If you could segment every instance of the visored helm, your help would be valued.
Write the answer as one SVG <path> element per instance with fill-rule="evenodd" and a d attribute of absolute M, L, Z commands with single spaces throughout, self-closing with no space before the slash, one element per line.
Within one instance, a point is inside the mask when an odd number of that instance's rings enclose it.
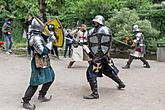
<path fill-rule="evenodd" d="M 43 25 L 42 20 L 41 22 L 38 18 L 34 18 L 32 21 L 31 28 L 32 31 L 36 31 L 41 32 L 43 31 Z"/>
<path fill-rule="evenodd" d="M 95 22 L 100 23 L 98 24 L 104 25 L 104 17 L 100 15 L 96 15 L 94 19 L 91 21 Z"/>
<path fill-rule="evenodd" d="M 55 29 L 55 28 L 54 24 L 48 24 L 48 30 L 50 31 L 54 31 Z"/>
<path fill-rule="evenodd" d="M 138 25 L 133 25 L 133 32 L 139 32 L 140 30 Z"/>

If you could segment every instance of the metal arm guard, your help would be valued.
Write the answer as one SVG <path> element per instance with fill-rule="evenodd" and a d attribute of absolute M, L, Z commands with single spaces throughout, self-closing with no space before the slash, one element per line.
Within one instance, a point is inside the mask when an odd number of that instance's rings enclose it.
<path fill-rule="evenodd" d="M 50 66 L 50 60 L 48 55 L 40 55 L 43 53 L 44 49 L 44 48 L 46 45 L 45 41 L 44 40 L 40 35 L 41 34 L 35 34 L 37 35 L 33 35 L 30 40 L 30 45 L 33 46 L 34 50 L 34 55 L 35 63 L 37 68 L 45 68 Z"/>
<path fill-rule="evenodd" d="M 54 34 L 54 32 L 50 32 L 50 34 L 48 40 L 48 44 L 47 42 L 46 47 L 50 50 L 52 50 L 53 46 L 53 42 L 57 42 L 57 40 Z"/>
<path fill-rule="evenodd" d="M 42 53 L 44 49 L 45 42 L 44 39 L 42 39 L 40 35 L 35 35 L 31 37 L 33 38 L 32 39 L 31 44 L 34 48 L 37 53 L 42 54 Z"/>

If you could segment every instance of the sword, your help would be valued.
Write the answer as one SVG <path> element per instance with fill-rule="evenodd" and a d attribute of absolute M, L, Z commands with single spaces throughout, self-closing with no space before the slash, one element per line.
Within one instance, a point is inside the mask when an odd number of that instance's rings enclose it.
<path fill-rule="evenodd" d="M 119 40 L 113 38 L 112 40 L 116 41 L 117 42 L 131 47 L 131 46 L 126 43 Z"/>

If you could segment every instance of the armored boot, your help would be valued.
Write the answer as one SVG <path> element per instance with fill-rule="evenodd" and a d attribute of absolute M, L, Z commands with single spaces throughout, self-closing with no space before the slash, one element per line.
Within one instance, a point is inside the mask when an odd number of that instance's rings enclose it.
<path fill-rule="evenodd" d="M 42 95 L 39 95 L 38 98 L 39 101 L 42 102 L 47 102 L 51 100 L 52 98 L 52 96 L 51 96 L 48 98 Z"/>
<path fill-rule="evenodd" d="M 121 68 L 124 69 L 129 69 L 130 67 L 130 63 L 129 65 L 127 61 L 127 64 L 123 67 Z"/>
<path fill-rule="evenodd" d="M 150 66 L 148 62 L 145 64 L 144 63 L 144 68 L 150 68 Z"/>
<path fill-rule="evenodd" d="M 48 90 L 52 83 L 53 82 L 49 82 L 44 84 L 43 85 L 40 91 L 39 92 L 38 100 L 41 102 L 47 102 L 51 100 L 52 98 L 52 96 L 48 97 L 50 98 L 45 97 L 46 94 Z"/>
<path fill-rule="evenodd" d="M 130 68 L 130 64 L 131 64 L 134 58 L 131 56 L 130 57 L 127 63 L 124 67 L 121 68 L 124 69 L 129 69 Z"/>
<path fill-rule="evenodd" d="M 95 80 L 96 81 L 91 81 L 89 82 L 92 92 L 90 95 L 82 97 L 85 99 L 98 99 L 99 97 L 99 95 L 97 89 L 97 81 Z"/>
<path fill-rule="evenodd" d="M 22 98 L 23 100 L 23 108 L 31 110 L 33 110 L 37 107 L 33 104 L 33 105 L 29 103 L 29 102 L 36 91 L 38 87 L 39 86 L 29 86 L 26 91 L 24 97 Z"/>
<path fill-rule="evenodd" d="M 32 106 L 29 102 L 23 102 L 23 108 L 30 110 L 33 110 L 37 107 L 33 104 Z"/>
<path fill-rule="evenodd" d="M 71 61 L 68 66 L 68 68 L 71 68 L 75 61 Z"/>
<path fill-rule="evenodd" d="M 144 57 L 142 57 L 139 59 L 143 62 L 144 68 L 150 68 L 150 66 L 148 62 L 146 61 Z"/>
<path fill-rule="evenodd" d="M 110 77 L 118 84 L 118 89 L 122 89 L 125 88 L 125 84 L 122 82 L 118 76 L 112 76 L 114 77 Z"/>

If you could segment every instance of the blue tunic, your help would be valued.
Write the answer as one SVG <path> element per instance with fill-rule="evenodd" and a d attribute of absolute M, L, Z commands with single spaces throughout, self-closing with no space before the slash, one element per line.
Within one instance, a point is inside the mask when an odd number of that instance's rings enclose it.
<path fill-rule="evenodd" d="M 46 83 L 51 82 L 54 80 L 55 75 L 53 70 L 51 66 L 44 68 L 36 68 L 35 60 L 34 56 L 31 62 L 31 69 L 32 69 L 30 81 L 30 85 L 36 86 L 39 85 Z M 46 55 L 50 52 L 49 51 L 45 46 L 44 49 L 41 55 Z"/>

